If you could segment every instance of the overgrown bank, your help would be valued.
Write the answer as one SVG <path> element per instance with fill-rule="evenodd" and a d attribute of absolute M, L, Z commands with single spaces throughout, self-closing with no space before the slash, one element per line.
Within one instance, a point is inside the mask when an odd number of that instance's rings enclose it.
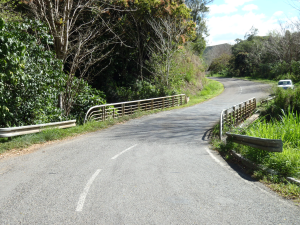
<path fill-rule="evenodd" d="M 260 107 L 261 115 L 258 120 L 245 129 L 241 129 L 232 127 L 227 129 L 234 133 L 261 138 L 274 139 L 281 139 L 283 142 L 283 152 L 281 153 L 270 152 L 234 143 L 228 142 L 226 144 L 215 139 L 212 142 L 214 147 L 222 153 L 226 159 L 233 160 L 231 154 L 231 150 L 234 150 L 253 162 L 264 167 L 275 171 L 279 174 L 270 174 L 264 170 L 251 171 L 253 177 L 259 179 L 276 191 L 288 198 L 294 199 L 298 202 L 300 202 L 300 187 L 286 180 L 286 177 L 292 177 L 300 180 L 300 126 L 299 103 L 300 102 L 299 87 L 295 90 L 285 90 L 277 88 L 274 93 L 276 97 L 268 106 Z"/>
<path fill-rule="evenodd" d="M 77 125 L 76 127 L 64 129 L 48 129 L 40 133 L 22 136 L 13 138 L 10 142 L 7 138 L 0 138 L 0 154 L 8 151 L 13 149 L 17 149 L 21 150 L 35 144 L 41 144 L 50 141 L 57 140 L 61 140 L 70 137 L 72 137 L 89 132 L 92 132 L 106 128 L 119 123 L 125 122 L 125 121 L 154 113 L 160 112 L 160 110 L 158 111 L 140 112 L 135 114 L 132 116 L 125 117 L 113 120 L 108 120 L 104 122 L 92 122 L 82 125 Z M 185 105 L 177 107 L 166 109 L 164 110 L 171 110 L 176 108 L 180 108 L 187 107 L 197 104 L 212 98 L 222 93 L 224 89 L 223 85 L 218 82 L 213 80 L 205 79 L 206 84 L 202 91 L 190 96 L 190 101 Z"/>

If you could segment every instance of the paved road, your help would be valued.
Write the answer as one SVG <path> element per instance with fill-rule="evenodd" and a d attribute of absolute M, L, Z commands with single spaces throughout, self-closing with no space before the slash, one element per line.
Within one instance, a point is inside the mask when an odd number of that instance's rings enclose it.
<path fill-rule="evenodd" d="M 102 131 L 92 133 L 45 147 L 33 153 L 0 161 L 0 224 L 194 224 L 300 224 L 300 209 L 291 202 L 283 199 L 246 175 L 226 163 L 216 152 L 210 151 L 207 139 L 210 129 L 217 121 L 221 110 L 254 97 L 267 96 L 268 86 L 251 82 L 232 79 L 218 79 L 223 83 L 226 89 L 221 95 L 202 104 L 187 108 L 164 112 L 129 121 Z"/>

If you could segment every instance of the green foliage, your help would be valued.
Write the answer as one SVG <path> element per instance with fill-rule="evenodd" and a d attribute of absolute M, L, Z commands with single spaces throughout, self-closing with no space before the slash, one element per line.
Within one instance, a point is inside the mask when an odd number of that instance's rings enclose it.
<path fill-rule="evenodd" d="M 300 178 L 300 154 L 299 150 L 300 144 L 300 115 L 289 112 L 288 113 L 284 113 L 280 120 L 268 121 L 266 120 L 258 121 L 246 130 L 245 135 L 263 138 L 274 139 L 281 139 L 283 142 L 283 153 L 272 153 L 265 151 L 246 146 L 239 146 L 240 152 L 248 158 L 260 164 L 262 164 L 269 168 L 273 169 L 277 171 L 282 175 L 287 176 L 292 176 Z"/>
<path fill-rule="evenodd" d="M 67 119 L 62 110 L 58 108 L 58 95 L 63 92 L 66 84 L 67 76 L 62 70 L 63 65 L 61 61 L 55 58 L 53 52 L 46 50 L 46 46 L 52 43 L 52 38 L 48 33 L 48 28 L 39 22 L 29 20 L 22 23 L 6 23 L 0 19 L 0 127 L 19 126 L 61 121 Z M 83 114 L 87 109 L 95 104 L 102 104 L 104 96 L 102 92 L 92 89 L 85 81 L 76 79 L 74 82 L 78 84 L 81 90 L 74 98 L 74 106 L 71 111 L 71 117 L 79 119 L 83 117 Z M 29 33 L 35 33 L 40 39 L 38 39 Z"/>
<path fill-rule="evenodd" d="M 300 87 L 296 87 L 295 89 L 289 89 L 285 90 L 281 88 L 275 88 L 274 92 L 275 98 L 272 103 L 267 108 L 264 112 L 264 115 L 268 117 L 266 118 L 271 118 L 280 119 L 280 116 L 283 116 L 282 112 L 286 112 L 291 111 L 295 113 L 300 113 Z"/>
<path fill-rule="evenodd" d="M 215 74 L 220 73 L 228 68 L 230 60 L 231 60 L 232 56 L 227 54 L 223 54 L 217 58 L 214 59 L 211 64 L 208 70 L 212 73 Z"/>
<path fill-rule="evenodd" d="M 65 75 L 62 71 L 62 61 L 56 60 L 52 52 L 46 50 L 44 46 L 37 43 L 36 38 L 28 33 L 29 30 L 34 30 L 39 33 L 41 42 L 46 44 L 51 42 L 47 33 L 47 28 L 36 21 L 28 21 L 22 24 L 14 23 L 6 23 L 0 19 L 0 78 L 1 82 L 0 89 L 0 127 L 15 126 L 42 123 L 46 122 L 59 121 L 63 119 L 62 112 L 56 107 L 57 103 L 57 95 L 62 89 L 65 77 Z"/>

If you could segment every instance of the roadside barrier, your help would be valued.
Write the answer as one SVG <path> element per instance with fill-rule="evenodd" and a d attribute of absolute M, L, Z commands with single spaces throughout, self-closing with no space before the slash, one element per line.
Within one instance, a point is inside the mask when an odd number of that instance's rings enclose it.
<path fill-rule="evenodd" d="M 132 101 L 116 103 L 93 106 L 87 112 L 85 116 L 84 123 L 91 120 L 98 121 L 104 121 L 110 118 L 114 119 L 122 117 L 127 115 L 131 115 L 139 111 L 148 111 L 161 109 L 168 108 L 181 105 L 186 104 L 188 100 L 186 94 L 179 94 L 181 95 L 176 95 L 163 97 Z"/>
<path fill-rule="evenodd" d="M 233 134 L 227 132 L 226 134 L 227 136 L 227 141 L 229 141 L 240 144 L 245 145 L 256 148 L 264 150 L 270 152 L 282 152 L 283 150 L 283 144 L 282 140 L 278 139 L 269 139 L 253 137 L 243 135 Z"/>
<path fill-rule="evenodd" d="M 231 107 L 231 108 L 223 110 L 221 113 L 220 118 L 220 139 L 222 138 L 222 134 L 223 128 L 224 125 L 233 126 L 231 125 L 236 125 L 242 122 L 247 118 L 253 114 L 256 108 L 256 98 L 252 98 L 248 100 L 237 105 Z"/>
<path fill-rule="evenodd" d="M 70 121 L 56 122 L 44 124 L 33 125 L 17 127 L 4 128 L 0 128 L 0 136 L 1 138 L 5 137 L 9 137 L 10 138 L 15 136 L 19 136 L 27 134 L 36 133 L 41 132 L 43 129 L 48 128 L 66 128 L 76 126 L 76 120 L 68 120 Z"/>

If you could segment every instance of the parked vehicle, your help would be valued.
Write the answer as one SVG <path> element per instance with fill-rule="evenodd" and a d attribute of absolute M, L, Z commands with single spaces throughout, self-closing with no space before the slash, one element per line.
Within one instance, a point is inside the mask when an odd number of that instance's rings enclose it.
<path fill-rule="evenodd" d="M 291 80 L 287 79 L 288 80 L 280 80 L 278 83 L 278 87 L 285 89 L 290 89 L 288 88 L 293 89 L 294 89 L 294 86 Z"/>

